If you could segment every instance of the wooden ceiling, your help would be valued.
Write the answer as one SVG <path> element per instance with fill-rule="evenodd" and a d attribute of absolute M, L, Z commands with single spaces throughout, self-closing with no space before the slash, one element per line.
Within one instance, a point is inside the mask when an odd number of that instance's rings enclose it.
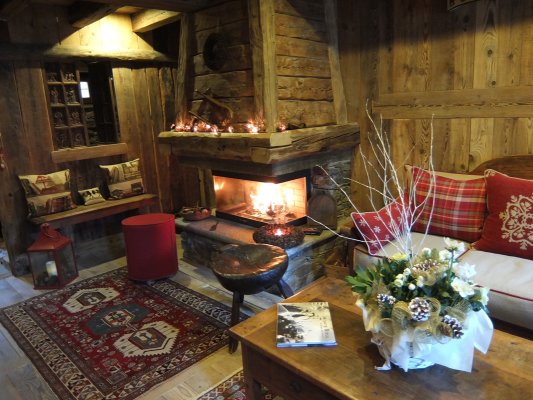
<path fill-rule="evenodd" d="M 112 13 L 117 12 L 131 14 L 133 27 L 135 32 L 145 32 L 177 20 L 181 13 L 191 12 L 199 10 L 220 1 L 221 0 L 93 0 L 89 1 L 71 0 L 0 0 L 0 21 L 8 21 L 17 14 L 33 4 L 47 4 L 51 6 L 67 7 L 70 23 L 76 28 L 81 28 L 94 22 Z"/>

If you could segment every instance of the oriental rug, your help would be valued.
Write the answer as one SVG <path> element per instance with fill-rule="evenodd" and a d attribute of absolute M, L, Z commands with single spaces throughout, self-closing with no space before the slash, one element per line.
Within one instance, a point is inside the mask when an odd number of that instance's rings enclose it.
<path fill-rule="evenodd" d="M 230 308 L 168 279 L 145 284 L 129 281 L 125 268 L 121 268 L 33 298 L 0 310 L 0 321 L 7 329 L 60 399 L 119 399 L 128 400 L 136 397 L 227 344 L 228 340 L 227 334 L 231 313 Z"/>
<path fill-rule="evenodd" d="M 208 391 L 196 400 L 246 400 L 246 387 L 245 387 L 243 370 L 240 370 L 235 374 Z M 261 399 L 268 400 L 283 400 L 283 398 L 275 394 L 263 386 L 262 391 L 262 395 Z"/>

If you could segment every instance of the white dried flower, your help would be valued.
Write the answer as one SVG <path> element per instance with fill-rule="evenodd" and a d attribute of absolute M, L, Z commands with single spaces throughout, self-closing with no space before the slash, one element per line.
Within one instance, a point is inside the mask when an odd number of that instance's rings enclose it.
<path fill-rule="evenodd" d="M 486 287 L 479 287 L 478 290 L 479 290 L 480 298 L 480 302 L 485 306 L 487 305 L 489 300 L 488 295 L 490 289 Z"/>
<path fill-rule="evenodd" d="M 432 249 L 428 248 L 424 248 L 420 251 L 420 255 L 423 257 L 427 258 L 431 257 L 432 251 Z"/>
<path fill-rule="evenodd" d="M 476 274 L 475 265 L 472 265 L 468 263 L 464 262 L 465 263 L 458 264 L 454 264 L 452 267 L 452 271 L 460 278 L 466 281 L 470 281 Z"/>
<path fill-rule="evenodd" d="M 464 242 L 459 241 L 448 238 L 444 238 L 444 241 L 446 245 L 445 249 L 451 252 L 464 252 L 465 248 L 465 246 Z"/>
<path fill-rule="evenodd" d="M 458 293 L 459 293 L 461 297 L 465 298 L 474 294 L 474 286 L 467 282 L 457 277 L 455 277 L 451 283 L 452 288 Z"/>
<path fill-rule="evenodd" d="M 443 250 L 439 251 L 439 259 L 442 261 L 449 261 L 451 257 L 451 252 L 447 250 Z"/>
<path fill-rule="evenodd" d="M 411 282 L 408 286 L 408 289 L 412 291 L 416 289 L 416 285 L 415 285 L 412 283 Z"/>

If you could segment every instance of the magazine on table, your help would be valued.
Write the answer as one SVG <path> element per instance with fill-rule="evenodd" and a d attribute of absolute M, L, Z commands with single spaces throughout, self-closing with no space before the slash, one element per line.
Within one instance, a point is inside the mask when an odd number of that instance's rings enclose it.
<path fill-rule="evenodd" d="M 328 302 L 303 302 L 299 303 L 278 303 L 277 308 L 277 322 L 276 343 L 277 347 L 294 347 L 317 346 L 333 346 L 337 344 L 336 341 Z"/>

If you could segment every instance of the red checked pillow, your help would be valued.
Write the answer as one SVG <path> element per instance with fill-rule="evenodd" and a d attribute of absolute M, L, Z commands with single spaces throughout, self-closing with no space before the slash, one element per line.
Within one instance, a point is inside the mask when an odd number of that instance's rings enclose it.
<path fill-rule="evenodd" d="M 485 170 L 485 177 L 487 184 L 487 201 L 489 214 L 486 219 L 483 228 L 481 239 L 473 244 L 476 249 L 485 251 L 505 254 L 533 260 L 533 181 L 529 180 L 511 177 L 493 170 Z"/>
<path fill-rule="evenodd" d="M 394 240 L 396 233 L 403 234 L 403 226 L 401 223 L 401 219 L 403 208 L 404 207 L 398 199 L 378 211 L 372 212 L 365 212 L 361 213 L 353 212 L 351 215 L 353 221 L 358 232 L 366 243 L 370 254 L 375 255 L 382 247 L 382 245 Z"/>
<path fill-rule="evenodd" d="M 428 233 L 472 242 L 478 240 L 481 236 L 486 209 L 486 185 L 483 177 L 466 180 L 457 180 L 434 173 L 434 187 L 431 187 L 431 175 L 428 171 L 412 166 L 412 180 L 414 184 L 414 206 L 419 205 L 419 209 L 414 211 L 417 218 L 412 230 L 418 232 L 425 232 L 429 223 Z"/>

